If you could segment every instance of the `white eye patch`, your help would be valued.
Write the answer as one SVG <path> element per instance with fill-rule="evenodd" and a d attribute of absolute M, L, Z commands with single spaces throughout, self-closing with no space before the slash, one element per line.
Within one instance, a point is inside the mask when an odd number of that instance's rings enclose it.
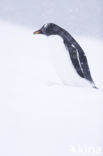
<path fill-rule="evenodd" d="M 47 28 L 48 24 L 47 22 L 44 26 L 44 28 Z"/>

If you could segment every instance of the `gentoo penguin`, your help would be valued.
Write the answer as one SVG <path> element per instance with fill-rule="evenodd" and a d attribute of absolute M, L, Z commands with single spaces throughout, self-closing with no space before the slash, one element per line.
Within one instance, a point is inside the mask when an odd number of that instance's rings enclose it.
<path fill-rule="evenodd" d="M 64 83 L 65 84 L 72 85 L 72 81 L 75 85 L 79 85 L 78 84 L 82 86 L 82 84 L 86 84 L 84 86 L 88 84 L 89 88 L 91 85 L 93 88 L 97 88 L 92 78 L 88 64 L 88 63 L 87 59 L 83 50 L 74 38 L 65 30 L 59 26 L 53 23 L 49 23 L 44 25 L 39 30 L 34 32 L 33 34 L 42 34 L 48 36 L 60 36 L 56 38 L 55 43 L 56 44 L 55 47 L 56 50 L 54 51 L 53 49 L 52 53 L 54 53 L 54 58 L 52 59 L 56 60 L 54 62 L 56 70 L 61 79 Z M 59 42 L 56 42 L 57 39 L 58 40 L 59 38 Z M 60 44 L 62 44 L 61 48 L 60 45 Z M 65 48 L 65 50 L 62 49 Z M 52 38 L 53 40 L 53 37 Z"/>

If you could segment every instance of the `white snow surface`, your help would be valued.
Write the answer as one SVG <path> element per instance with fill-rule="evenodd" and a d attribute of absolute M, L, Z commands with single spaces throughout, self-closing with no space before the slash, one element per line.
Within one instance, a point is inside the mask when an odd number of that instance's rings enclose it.
<path fill-rule="evenodd" d="M 56 73 L 53 67 L 49 56 L 48 49 L 48 37 L 39 35 L 33 35 L 33 33 L 37 28 L 35 30 L 27 29 L 21 26 L 13 25 L 4 21 L 0 21 L 0 91 L 0 155 L 3 156 L 73 156 L 77 155 L 81 156 L 85 155 L 86 156 L 91 155 L 95 156 L 99 155 L 103 156 L 103 93 L 102 89 L 103 85 L 103 69 L 102 71 L 103 63 L 102 59 L 103 57 L 103 46 L 102 41 L 97 39 L 74 36 L 80 44 L 84 50 L 87 56 L 92 75 L 97 87 L 101 88 L 98 90 L 92 88 L 80 87 L 69 86 L 63 85 L 60 79 Z M 93 147 L 91 151 L 89 151 L 89 147 Z M 73 148 L 71 151 L 71 146 Z"/>

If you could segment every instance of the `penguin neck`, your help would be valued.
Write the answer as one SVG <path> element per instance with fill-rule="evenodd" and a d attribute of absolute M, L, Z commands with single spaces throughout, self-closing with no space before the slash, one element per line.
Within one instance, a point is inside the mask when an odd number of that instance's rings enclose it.
<path fill-rule="evenodd" d="M 64 43 L 66 46 L 67 48 L 69 44 L 69 47 L 71 44 L 72 46 L 72 44 L 80 49 L 82 48 L 80 46 L 73 37 L 65 30 L 61 28 L 61 30 L 58 35 L 63 39 Z"/>
<path fill-rule="evenodd" d="M 66 42 L 73 43 L 74 40 L 72 36 L 65 30 L 61 28 L 61 30 L 58 35 L 61 37 L 62 37 L 62 39 Z"/>

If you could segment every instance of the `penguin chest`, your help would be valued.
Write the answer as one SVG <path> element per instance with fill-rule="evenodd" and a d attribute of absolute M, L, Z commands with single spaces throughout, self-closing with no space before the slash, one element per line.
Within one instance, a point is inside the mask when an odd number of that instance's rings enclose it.
<path fill-rule="evenodd" d="M 69 52 L 67 50 L 63 42 L 62 38 L 61 38 L 58 36 L 51 36 L 49 37 L 48 38 L 48 44 L 50 53 L 50 57 L 52 61 L 54 68 L 57 74 L 64 84 L 66 84 L 70 85 L 75 84 L 75 85 L 79 83 L 80 80 L 81 82 L 81 79 L 78 74 L 77 74 L 75 69 L 70 58 Z"/>

